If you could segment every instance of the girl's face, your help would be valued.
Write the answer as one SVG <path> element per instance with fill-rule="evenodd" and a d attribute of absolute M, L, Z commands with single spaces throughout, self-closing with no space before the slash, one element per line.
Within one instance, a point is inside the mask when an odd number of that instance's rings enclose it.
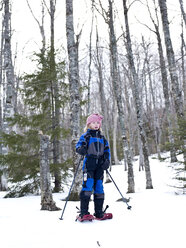
<path fill-rule="evenodd" d="M 89 124 L 89 128 L 93 130 L 98 130 L 100 127 L 100 123 L 98 122 L 92 122 Z"/>

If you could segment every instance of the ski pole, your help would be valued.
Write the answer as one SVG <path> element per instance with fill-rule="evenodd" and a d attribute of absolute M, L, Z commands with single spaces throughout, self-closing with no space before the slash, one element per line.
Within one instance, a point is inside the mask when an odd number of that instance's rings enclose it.
<path fill-rule="evenodd" d="M 125 202 L 127 205 L 127 209 L 131 210 L 130 209 L 133 207 L 129 205 L 128 204 L 126 197 L 125 199 L 124 197 L 119 189 L 111 175 L 107 169 L 106 171 L 114 184 L 121 196 L 124 203 Z"/>
<path fill-rule="evenodd" d="M 84 156 L 80 156 L 82 157 L 80 159 L 78 165 L 76 169 L 72 183 L 67 197 L 66 200 L 64 207 L 62 211 L 61 217 L 58 219 L 62 220 L 63 218 L 63 217 L 66 207 L 68 201 L 73 187 L 75 181 L 79 168 L 80 165 L 82 160 L 83 160 Z"/>

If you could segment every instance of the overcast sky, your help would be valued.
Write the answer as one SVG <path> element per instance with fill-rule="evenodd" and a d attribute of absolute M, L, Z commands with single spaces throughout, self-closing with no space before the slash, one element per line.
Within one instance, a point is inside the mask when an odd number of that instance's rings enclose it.
<path fill-rule="evenodd" d="M 34 51 L 38 51 L 41 46 L 41 37 L 39 31 L 38 25 L 34 19 L 27 5 L 26 0 L 13 0 L 12 11 L 12 26 L 14 31 L 12 39 L 12 44 L 13 50 L 17 49 L 18 65 L 16 70 L 25 71 L 30 67 L 29 58 Z M 80 49 L 83 49 L 84 45 L 89 43 L 89 38 L 91 14 L 91 10 L 88 6 L 91 0 L 74 0 L 74 23 L 76 34 L 81 29 L 83 24 L 83 30 Z M 139 39 L 141 39 L 142 34 L 153 39 L 154 35 L 149 33 L 148 29 L 141 24 L 139 24 L 137 20 L 143 23 L 150 23 L 149 16 L 145 7 L 140 2 L 136 2 L 131 8 L 129 12 L 129 16 L 131 35 Z M 168 8 L 169 21 L 171 21 L 170 29 L 174 47 L 176 49 L 178 48 L 180 41 L 180 13 L 179 0 L 167 0 Z M 56 16 L 55 23 L 55 34 L 56 46 L 66 48 L 65 12 L 65 0 L 57 0 Z M 122 0 L 115 0 L 115 6 L 118 12 L 115 15 L 117 21 L 116 28 L 118 37 L 121 33 L 120 27 L 123 23 L 123 15 Z M 39 19 L 41 15 L 41 11 L 40 0 L 28 0 L 36 17 Z M 103 18 L 99 17 L 98 24 L 101 36 L 107 39 L 108 35 L 107 25 L 104 23 Z M 49 19 L 46 18 L 46 30 L 49 38 L 50 26 Z M 106 7 L 108 0 L 102 0 L 102 2 Z M 185 3 L 184 7 L 186 11 L 186 3 Z"/>

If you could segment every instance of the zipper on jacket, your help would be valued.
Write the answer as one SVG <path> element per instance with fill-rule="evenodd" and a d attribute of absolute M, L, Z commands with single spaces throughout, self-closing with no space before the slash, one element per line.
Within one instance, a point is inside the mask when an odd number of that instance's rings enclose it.
<path fill-rule="evenodd" d="M 98 135 L 98 131 L 96 132 L 97 144 L 97 157 L 100 157 L 99 156 L 99 142 Z M 98 158 L 96 160 L 96 164 L 98 164 Z"/>
<path fill-rule="evenodd" d="M 97 147 L 98 151 L 97 152 L 97 156 L 99 156 L 99 143 L 98 134 L 97 136 L 98 132 L 96 132 L 97 143 Z"/>

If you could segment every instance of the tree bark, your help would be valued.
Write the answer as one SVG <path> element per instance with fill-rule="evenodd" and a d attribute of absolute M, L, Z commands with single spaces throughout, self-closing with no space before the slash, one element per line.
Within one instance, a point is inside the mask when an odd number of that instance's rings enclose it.
<path fill-rule="evenodd" d="M 54 185 L 55 183 L 54 192 L 59 192 L 61 189 L 61 179 L 60 170 L 58 166 L 60 162 L 60 158 L 59 153 L 60 155 L 59 146 L 59 136 L 58 132 L 55 131 L 59 129 L 60 108 L 59 97 L 59 91 L 58 87 L 56 71 L 55 52 L 55 48 L 54 44 L 55 38 L 54 31 L 55 31 L 54 27 L 55 13 L 55 8 L 56 8 L 55 4 L 56 0 L 50 0 L 50 20 L 51 18 L 50 24 L 51 34 L 50 41 L 51 39 L 50 50 L 50 66 L 51 74 L 53 75 L 51 83 L 52 93 L 52 104 L 53 102 L 52 109 L 52 128 L 54 132 L 55 133 L 52 141 L 53 147 L 53 163 L 55 164 L 54 175 L 55 178 Z"/>
<path fill-rule="evenodd" d="M 179 0 L 180 6 L 181 11 L 185 25 L 186 27 L 186 14 L 184 10 L 183 0 Z"/>
<path fill-rule="evenodd" d="M 5 72 L 6 78 L 5 76 L 6 84 L 6 100 L 5 104 L 4 123 L 4 128 L 2 129 L 8 133 L 10 132 L 10 128 L 6 119 L 6 118 L 11 117 L 14 115 L 14 110 L 13 106 L 14 102 L 13 95 L 14 97 L 14 81 L 15 83 L 14 76 L 14 70 L 12 60 L 11 41 L 11 29 L 10 25 L 11 21 L 11 16 L 10 9 L 9 11 L 10 5 L 9 0 L 5 0 L 4 3 L 4 8 L 5 12 L 4 17 L 4 35 L 3 33 L 4 39 L 4 49 L 3 47 L 4 60 L 3 67 Z"/>
<path fill-rule="evenodd" d="M 96 29 L 96 61 L 95 65 L 97 69 L 98 73 L 99 90 L 100 94 L 101 111 L 104 115 L 104 118 L 103 129 L 106 135 L 106 137 L 108 141 L 109 142 L 108 125 L 107 126 L 108 120 L 108 115 L 106 105 L 106 99 L 104 89 L 103 71 L 102 66 L 102 56 L 100 51 L 99 50 L 99 39 L 98 32 Z"/>
<path fill-rule="evenodd" d="M 7 88 L 6 95 L 6 101 L 7 107 L 9 110 L 9 112 L 11 115 L 12 116 L 14 111 L 12 110 L 13 106 L 14 84 L 15 80 L 14 79 L 14 69 L 12 61 L 11 41 L 11 20 L 10 5 L 9 0 L 5 0 L 4 2 L 5 6 L 4 5 L 5 10 L 4 21 L 4 68 L 6 75 L 7 85 L 6 90 Z"/>
<path fill-rule="evenodd" d="M 88 76 L 88 83 L 87 88 L 88 86 L 87 101 L 87 115 L 91 114 L 90 113 L 90 85 L 92 74 L 91 66 L 92 64 L 92 34 L 93 30 L 94 16 L 94 9 L 92 5 L 92 13 L 91 28 L 89 39 L 89 57 L 88 72 L 89 73 Z"/>
<path fill-rule="evenodd" d="M 128 11 L 126 3 L 126 0 L 123 0 L 124 14 L 125 21 L 126 41 L 126 47 L 128 59 L 133 81 L 133 95 L 135 102 L 137 118 L 138 126 L 142 143 L 142 148 L 144 157 L 144 161 L 146 176 L 146 187 L 147 189 L 151 189 L 153 188 L 151 176 L 150 166 L 148 156 L 148 150 L 146 137 L 145 130 L 143 124 L 143 118 L 142 114 L 141 103 L 139 97 L 139 91 L 138 87 L 139 83 L 138 75 L 137 75 L 134 63 L 132 48 L 132 44 L 131 42 L 129 26 L 128 21 Z"/>
<path fill-rule="evenodd" d="M 58 208 L 53 200 L 52 192 L 51 187 L 51 182 L 49 164 L 48 154 L 49 152 L 49 137 L 46 135 L 44 135 L 40 134 L 40 176 L 41 194 L 41 210 L 46 210 L 53 211 L 60 210 L 60 208 Z"/>
<path fill-rule="evenodd" d="M 109 33 L 110 43 L 111 63 L 111 73 L 113 88 L 115 97 L 117 104 L 119 119 L 122 135 L 123 144 L 124 152 L 124 156 L 126 156 L 127 163 L 128 167 L 128 193 L 134 193 L 135 191 L 134 175 L 133 170 L 133 166 L 130 151 L 129 145 L 126 133 L 125 118 L 123 110 L 122 102 L 122 98 L 119 83 L 118 70 L 117 51 L 117 47 L 115 33 L 114 31 L 113 18 L 112 2 L 113 1 L 109 0 Z"/>
<path fill-rule="evenodd" d="M 3 65 L 3 43 L 4 39 L 3 32 L 2 32 L 1 36 L 1 40 L 0 55 L 0 90 L 2 90 L 3 82 L 3 67 L 2 69 Z M 1 138 L 1 132 L 3 132 L 3 103 L 2 99 L 4 98 L 0 97 L 0 140 Z M 2 147 L 3 147 L 2 143 L 0 143 L 0 154 L 2 154 Z M 3 26 L 4 20 L 2 22 L 2 30 L 3 30 Z M 0 179 L 1 181 L 1 177 Z"/>
<path fill-rule="evenodd" d="M 162 23 L 163 27 L 164 37 L 166 49 L 167 57 L 168 61 L 168 65 L 171 81 L 172 90 L 174 99 L 176 113 L 178 118 L 182 118 L 184 114 L 183 111 L 183 106 L 182 95 L 181 91 L 179 87 L 177 72 L 175 59 L 174 50 L 173 50 L 171 38 L 169 29 L 169 25 L 167 9 L 166 0 L 158 0 L 161 14 Z"/>
<path fill-rule="evenodd" d="M 184 103 L 184 113 L 186 116 L 186 76 L 185 61 L 185 53 L 184 51 L 186 51 L 185 47 L 186 48 L 184 39 L 183 34 L 183 30 L 182 28 L 181 41 L 182 41 L 181 46 L 182 64 L 181 62 L 182 72 L 182 77 L 183 85 L 184 101 L 183 99 Z M 186 139 L 184 139 L 184 143 L 183 147 L 184 149 L 183 148 L 184 152 L 184 156 L 185 170 L 186 168 Z"/>
<path fill-rule="evenodd" d="M 108 129 L 108 124 L 107 126 L 108 121 L 108 117 L 106 105 L 106 100 L 104 90 L 103 74 L 102 65 L 102 57 L 100 52 L 99 51 L 99 38 L 98 31 L 96 28 L 96 63 L 96 67 L 98 71 L 98 77 L 100 97 L 101 109 L 101 111 L 104 115 L 104 120 L 103 129 L 105 133 L 106 137 L 108 141 L 108 143 L 110 143 Z M 109 175 L 106 172 L 106 183 L 111 182 Z M 112 162 L 112 159 L 111 160 Z M 110 168 L 111 170 L 111 167 Z"/>
<path fill-rule="evenodd" d="M 114 111 L 113 118 L 113 123 L 114 121 L 113 128 L 113 153 L 114 161 L 115 165 L 119 164 L 119 162 L 117 154 L 117 126 L 118 120 L 117 105 L 116 101 L 114 98 L 113 109 L 113 113 Z"/>
<path fill-rule="evenodd" d="M 155 141 L 156 149 L 158 154 L 158 158 L 161 159 L 160 150 L 160 133 L 161 133 L 159 121 L 157 114 L 156 107 L 156 102 L 154 90 L 153 85 L 152 78 L 150 70 L 150 59 L 148 49 L 148 43 L 146 46 L 144 39 L 144 37 L 142 37 L 142 44 L 144 51 L 145 57 L 145 61 L 147 69 L 148 77 L 149 78 L 150 92 L 152 97 L 153 115 L 153 121 L 154 131 Z"/>
<path fill-rule="evenodd" d="M 4 72 L 5 72 L 5 77 L 3 78 L 6 91 L 5 94 L 4 112 L 2 125 L 1 127 L 3 132 L 7 133 L 8 135 L 11 131 L 11 128 L 8 122 L 7 118 L 13 117 L 14 115 L 15 87 L 15 82 L 14 69 L 12 60 L 11 39 L 11 21 L 10 4 L 9 0 L 5 0 L 4 3 L 4 12 L 3 27 L 2 38 L 3 36 L 2 45 L 3 53 L 2 51 L 3 59 L 2 57 L 3 61 L 2 63 Z M 2 147 L 1 145 L 1 150 L 2 154 L 6 155 L 8 152 L 8 147 L 3 145 Z M 3 171 L 3 178 L 6 179 L 6 175 Z M 6 188 L 8 186 L 7 185 L 3 183 L 5 185 L 2 187 Z M 5 182 L 6 181 L 2 180 L 2 182 L 4 181 Z"/>
<path fill-rule="evenodd" d="M 78 142 L 79 131 L 80 115 L 80 107 L 79 86 L 79 80 L 78 59 L 78 47 L 76 43 L 75 42 L 74 35 L 75 35 L 74 31 L 73 16 L 73 0 L 66 0 L 66 26 L 67 42 L 67 46 L 69 62 L 69 76 L 70 96 L 70 100 L 71 122 L 71 129 L 72 139 L 71 143 L 72 147 L 72 160 L 74 172 L 75 172 L 77 164 L 78 164 L 78 156 L 75 150 L 76 143 Z M 79 200 L 79 195 L 81 183 L 81 177 L 82 177 L 80 173 L 78 173 L 76 179 L 70 198 L 72 200 Z"/>
<path fill-rule="evenodd" d="M 170 145 L 170 150 L 171 162 L 176 162 L 177 160 L 176 156 L 175 141 L 173 132 L 173 128 L 172 117 L 173 115 L 171 107 L 170 97 L 168 83 L 168 79 L 166 66 L 164 57 L 162 44 L 161 37 L 159 29 L 159 24 L 158 17 L 157 8 L 154 0 L 154 7 L 156 16 L 157 24 L 155 21 L 152 17 L 149 7 L 148 7 L 151 19 L 153 23 L 155 30 L 155 34 L 157 38 L 158 47 L 158 51 L 160 64 L 162 82 L 164 98 L 165 100 L 165 109 L 167 118 L 168 126 L 168 136 Z"/>
<path fill-rule="evenodd" d="M 182 121 L 184 121 L 183 101 L 182 96 L 182 92 L 179 86 L 179 83 L 178 78 L 176 65 L 174 52 L 171 39 L 169 28 L 168 16 L 167 9 L 166 0 L 159 0 L 159 4 L 161 15 L 162 22 L 164 35 L 167 57 L 168 61 L 168 65 L 171 81 L 172 90 L 173 94 L 175 108 L 177 116 L 179 128 L 182 129 L 181 124 Z M 184 136 L 180 138 L 183 140 L 183 147 L 182 147 L 184 155 L 184 161 L 186 164 L 185 147 L 186 141 Z"/>
<path fill-rule="evenodd" d="M 144 158 L 142 148 L 140 136 L 138 131 L 138 142 L 139 156 L 139 171 L 144 170 Z"/>
<path fill-rule="evenodd" d="M 97 70 L 98 76 L 98 81 L 100 97 L 101 109 L 102 114 L 107 114 L 106 111 L 106 100 L 104 90 L 103 74 L 102 63 L 102 52 L 100 48 L 99 50 L 99 37 L 97 27 L 96 28 L 96 49 L 95 62 L 95 66 Z M 106 126 L 104 121 L 103 128 L 103 130 L 106 131 Z M 106 121 L 107 123 L 107 119 L 106 117 Z"/>

